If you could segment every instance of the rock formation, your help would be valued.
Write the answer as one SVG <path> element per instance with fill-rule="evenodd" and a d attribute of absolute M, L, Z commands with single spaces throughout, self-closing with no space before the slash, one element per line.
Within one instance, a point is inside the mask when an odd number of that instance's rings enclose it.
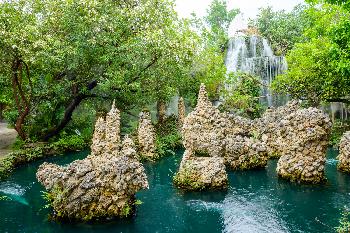
<path fill-rule="evenodd" d="M 182 129 L 186 115 L 185 103 L 183 97 L 180 97 L 178 103 L 178 125 L 179 129 Z"/>
<path fill-rule="evenodd" d="M 127 135 L 125 135 L 123 140 L 122 145 L 121 154 L 131 158 L 137 158 L 137 152 L 135 148 L 135 145 L 132 139 Z"/>
<path fill-rule="evenodd" d="M 349 174 L 350 170 L 350 131 L 347 131 L 342 137 L 340 141 L 339 147 L 338 164 L 337 166 L 340 171 L 348 172 Z"/>
<path fill-rule="evenodd" d="M 259 168 L 264 168 L 267 164 L 267 160 L 268 158 L 266 145 L 257 139 L 252 138 L 239 135 L 230 135 L 226 137 L 226 150 L 224 158 L 226 166 L 234 170 L 241 170 Z"/>
<path fill-rule="evenodd" d="M 139 117 L 138 136 L 137 134 L 138 138 L 139 151 L 142 157 L 151 160 L 157 159 L 158 157 L 156 153 L 156 149 L 155 138 L 156 140 L 155 130 L 152 123 L 150 113 L 146 111 L 142 111 L 144 112 L 141 112 Z"/>
<path fill-rule="evenodd" d="M 101 117 L 99 118 L 98 118 L 95 124 L 95 127 L 92 139 L 91 150 L 91 154 L 94 155 L 100 155 L 104 153 L 105 145 L 106 144 L 105 139 L 105 122 L 103 118 Z"/>
<path fill-rule="evenodd" d="M 228 181 L 226 170 L 225 171 L 224 159 L 220 157 L 195 157 L 191 150 L 186 150 L 182 159 L 178 173 L 175 175 L 174 180 L 175 185 L 183 189 L 188 190 L 218 189 L 222 189 L 227 187 Z"/>
<path fill-rule="evenodd" d="M 232 169 L 248 169 L 264 167 L 266 166 L 268 155 L 280 157 L 277 168 L 277 173 L 282 177 L 291 180 L 313 183 L 321 182 L 324 178 L 324 167 L 326 151 L 330 132 L 331 124 L 329 117 L 320 110 L 314 108 L 302 109 L 298 101 L 292 101 L 284 106 L 267 110 L 265 114 L 259 119 L 251 120 L 236 116 L 219 112 L 209 101 L 205 90 L 205 86 L 202 83 L 200 90 L 196 108 L 185 118 L 182 131 L 184 144 L 185 148 L 194 155 L 189 159 L 183 159 L 184 164 L 186 160 L 195 163 L 197 156 L 220 157 L 224 158 L 225 165 Z M 182 164 L 180 171 L 188 167 Z"/>
<path fill-rule="evenodd" d="M 219 110 L 212 105 L 208 98 L 205 88 L 203 83 L 200 88 L 197 105 L 193 111 L 185 118 L 182 130 L 183 142 L 185 148 L 195 152 L 199 151 L 202 153 L 208 153 L 210 156 L 219 157 L 224 155 L 225 143 L 225 136 L 226 127 L 229 127 L 229 120 L 223 116 L 226 116 L 218 111 Z"/>
<path fill-rule="evenodd" d="M 92 140 L 91 151 L 91 155 L 101 155 L 105 153 L 111 154 L 116 153 L 119 151 L 121 145 L 120 136 L 120 112 L 115 106 L 114 100 L 113 102 L 111 110 L 107 113 L 106 120 L 101 117 L 96 121 L 95 128 Z"/>
<path fill-rule="evenodd" d="M 270 158 L 279 158 L 281 155 L 283 147 L 281 147 L 283 138 L 279 137 L 278 133 L 281 129 L 281 127 L 285 127 L 280 124 L 281 120 L 288 115 L 300 109 L 300 103 L 297 101 L 290 101 L 285 105 L 280 107 L 268 109 L 262 116 L 261 118 L 258 118 L 252 121 L 251 126 L 251 132 L 257 134 L 256 136 L 258 137 L 266 144 L 268 153 Z"/>
<path fill-rule="evenodd" d="M 121 145 L 120 132 L 120 112 L 115 106 L 115 101 L 113 101 L 112 107 L 106 117 L 105 138 L 105 143 L 106 141 L 105 147 L 105 151 L 106 149 L 107 153 L 120 151 L 119 150 Z"/>
<path fill-rule="evenodd" d="M 326 151 L 331 128 L 331 122 L 328 116 L 321 110 L 314 108 L 310 108 L 306 109 L 300 109 L 284 117 L 279 123 L 280 130 L 277 133 L 281 144 L 279 147 L 282 152 L 277 165 L 277 174 L 283 178 L 294 181 L 310 183 L 318 183 L 324 181 L 324 166 L 326 159 Z"/>
<path fill-rule="evenodd" d="M 66 167 L 60 166 L 54 164 L 44 163 L 40 165 L 36 175 L 39 181 L 50 193 L 52 200 L 51 205 L 54 211 L 54 215 L 58 218 L 82 221 L 109 219 L 115 217 L 126 217 L 131 214 L 135 204 L 135 193 L 141 189 L 148 188 L 147 176 L 141 163 L 134 159 L 124 156 L 117 156 L 104 154 L 100 156 L 89 156 L 85 159 L 81 160 L 76 160 Z"/>
<path fill-rule="evenodd" d="M 46 189 L 49 193 L 51 204 L 54 211 L 54 216 L 58 218 L 82 221 L 97 220 L 103 220 L 115 217 L 125 217 L 131 215 L 135 207 L 135 193 L 141 189 L 148 188 L 147 176 L 142 165 L 136 158 L 136 152 L 133 141 L 127 136 L 125 136 L 120 151 L 120 137 L 119 112 L 113 105 L 111 110 L 108 114 L 105 122 L 101 117 L 97 120 L 91 149 L 93 153 L 83 160 L 77 160 L 66 166 L 60 166 L 48 163 L 43 163 L 39 168 L 36 175 L 38 180 Z"/>

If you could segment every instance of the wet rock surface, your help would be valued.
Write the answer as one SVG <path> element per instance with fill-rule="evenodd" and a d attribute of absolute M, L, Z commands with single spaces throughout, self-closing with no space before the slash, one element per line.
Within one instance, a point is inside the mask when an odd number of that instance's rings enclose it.
<path fill-rule="evenodd" d="M 348 131 L 344 133 L 340 141 L 339 148 L 338 164 L 337 166 L 340 171 L 342 171 L 350 173 L 350 131 Z"/>
<path fill-rule="evenodd" d="M 119 112 L 113 105 L 111 111 L 109 112 L 105 122 L 101 117 L 97 120 L 93 137 L 92 154 L 82 160 L 77 160 L 65 167 L 47 163 L 43 163 L 39 168 L 36 174 L 37 179 L 46 188 L 56 218 L 82 221 L 97 220 L 104 220 L 116 217 L 126 217 L 132 214 L 135 207 L 135 193 L 141 189 L 149 188 L 146 174 L 143 166 L 136 158 L 136 152 L 133 141 L 127 136 L 125 136 L 121 148 L 120 137 L 120 121 Z"/>

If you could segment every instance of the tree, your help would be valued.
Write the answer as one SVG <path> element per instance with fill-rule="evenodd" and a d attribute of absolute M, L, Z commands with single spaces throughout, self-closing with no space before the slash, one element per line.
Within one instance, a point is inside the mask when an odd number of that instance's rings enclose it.
<path fill-rule="evenodd" d="M 223 99 L 225 100 L 220 107 L 227 111 L 235 111 L 236 113 L 245 117 L 253 118 L 260 117 L 263 108 L 260 102 L 261 87 L 262 85 L 259 78 L 245 73 L 237 73 L 229 75 L 226 80 L 225 85 L 229 85 L 233 88 L 228 90 L 223 91 Z"/>
<path fill-rule="evenodd" d="M 190 31 L 184 22 L 178 19 L 172 2 L 167 0 L 99 1 L 76 0 L 72 1 L 44 1 L 34 0 L 24 1 L 20 0 L 0 3 L 0 58 L 3 65 L 0 69 L 1 78 L 7 79 L 19 73 L 19 84 L 12 88 L 12 95 L 20 97 L 22 101 L 18 105 L 16 125 L 20 126 L 22 139 L 27 137 L 47 140 L 59 134 L 69 123 L 76 108 L 84 101 L 91 99 L 116 99 L 119 108 L 125 110 L 154 101 L 156 95 L 153 83 L 161 84 L 160 90 L 172 90 L 165 93 L 171 95 L 184 77 L 188 76 L 188 68 L 194 47 Z M 16 72 L 11 68 L 16 60 L 21 60 Z"/>
<path fill-rule="evenodd" d="M 207 10 L 207 15 L 200 19 L 199 19 L 194 15 L 192 22 L 194 22 L 195 26 L 200 33 L 200 39 L 198 48 L 193 65 L 192 74 L 196 82 L 196 88 L 190 92 L 198 93 L 199 83 L 205 83 L 210 98 L 214 100 L 218 99 L 220 95 L 220 90 L 226 78 L 225 54 L 229 38 L 228 35 L 228 29 L 230 24 L 239 12 L 239 9 L 234 9 L 228 10 L 226 1 L 222 0 L 213 0 L 208 9 Z"/>
<path fill-rule="evenodd" d="M 349 19 L 350 13 L 338 6 L 324 4 L 321 8 L 310 8 L 307 13 L 312 20 L 311 26 L 306 30 L 304 34 L 307 41 L 302 43 L 298 43 L 290 52 L 287 57 L 288 64 L 289 68 L 287 73 L 277 78 L 274 82 L 273 86 L 276 91 L 291 94 L 293 97 L 307 100 L 311 105 L 318 105 L 321 101 L 330 102 L 349 102 L 350 86 L 350 45 L 350 24 Z"/>
<path fill-rule="evenodd" d="M 255 20 L 251 20 L 249 24 L 251 28 L 252 27 L 256 27 L 259 31 L 262 36 L 268 39 L 269 43 L 270 42 L 275 54 L 280 55 L 285 55 L 288 51 L 292 49 L 295 43 L 303 41 L 302 35 L 305 29 L 309 24 L 309 19 L 305 11 L 307 6 L 301 5 L 297 5 L 291 12 L 279 11 L 273 11 L 272 7 L 260 8 L 259 14 Z"/>
<path fill-rule="evenodd" d="M 347 9 L 350 9 L 350 2 L 347 0 L 306 0 L 306 2 L 313 3 L 327 3 L 332 4 L 339 5 Z"/>

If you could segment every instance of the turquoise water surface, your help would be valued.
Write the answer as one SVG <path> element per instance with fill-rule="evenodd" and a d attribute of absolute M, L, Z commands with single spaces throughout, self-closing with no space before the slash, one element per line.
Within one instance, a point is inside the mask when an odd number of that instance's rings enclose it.
<path fill-rule="evenodd" d="M 267 168 L 262 170 L 238 172 L 229 172 L 229 189 L 225 192 L 217 191 L 185 194 L 172 186 L 172 177 L 177 169 L 181 159 L 182 151 L 178 152 L 176 156 L 164 158 L 156 163 L 149 163 L 145 165 L 151 189 L 139 192 L 136 197 L 144 203 L 137 208 L 137 214 L 133 219 L 115 221 L 101 224 L 72 224 L 51 222 L 47 220 L 49 210 L 43 209 L 44 203 L 40 193 L 45 189 L 36 181 L 35 174 L 36 170 L 43 160 L 20 167 L 6 180 L 0 183 L 0 195 L 5 195 L 11 198 L 11 201 L 0 201 L 0 233 L 29 232 L 47 233 L 56 232 L 78 233 L 83 232 L 122 232 L 126 233 L 175 232 L 211 233 L 222 232 L 333 232 L 338 223 L 341 211 L 344 206 L 350 206 L 350 176 L 336 171 L 336 158 L 337 151 L 329 150 L 326 169 L 327 183 L 322 185 L 299 185 L 278 179 L 275 172 L 276 160 L 269 161 Z M 87 155 L 88 151 L 50 158 L 45 161 L 61 164 L 67 164 L 74 160 L 83 158 Z"/>

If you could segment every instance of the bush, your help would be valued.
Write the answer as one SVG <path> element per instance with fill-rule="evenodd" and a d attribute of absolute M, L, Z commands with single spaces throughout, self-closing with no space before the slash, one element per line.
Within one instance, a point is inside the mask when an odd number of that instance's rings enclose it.
<path fill-rule="evenodd" d="M 52 143 L 40 143 L 28 144 L 21 147 L 23 148 L 13 152 L 4 158 L 0 160 L 0 180 L 5 178 L 17 167 L 23 164 L 42 158 L 46 157 L 50 155 L 54 155 L 61 154 L 68 151 L 76 151 L 81 150 L 87 147 L 89 141 L 78 135 L 66 135 L 57 141 Z"/>
<path fill-rule="evenodd" d="M 329 143 L 330 146 L 337 147 L 339 146 L 340 140 L 342 136 L 346 131 L 350 130 L 350 124 L 347 122 L 343 122 L 339 120 L 336 120 L 333 124 L 331 131 L 331 133 Z"/>
<path fill-rule="evenodd" d="M 161 157 L 170 154 L 174 155 L 175 154 L 175 150 L 181 148 L 182 146 L 182 141 L 181 134 L 178 128 L 178 121 L 176 116 L 172 115 L 168 117 L 162 122 L 158 122 L 155 128 L 156 128 L 156 150 L 160 158 Z"/>
<path fill-rule="evenodd" d="M 64 135 L 66 136 L 62 137 L 57 141 L 53 143 L 52 144 L 53 148 L 66 151 L 73 150 L 75 151 L 82 150 L 87 147 L 88 143 L 86 142 L 89 140 L 86 140 L 82 137 L 78 135 Z"/>

